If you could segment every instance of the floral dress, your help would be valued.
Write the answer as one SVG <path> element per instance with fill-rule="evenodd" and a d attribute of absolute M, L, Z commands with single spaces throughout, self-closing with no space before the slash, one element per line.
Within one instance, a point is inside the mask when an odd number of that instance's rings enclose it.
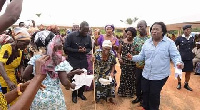
<path fill-rule="evenodd" d="M 130 53 L 133 55 L 134 55 L 133 46 L 133 44 L 124 43 L 123 41 L 121 42 L 122 46 L 122 56 L 123 64 L 120 64 L 121 69 L 120 84 L 119 88 L 118 89 L 118 95 L 121 96 L 133 97 L 133 95 L 134 95 L 136 91 L 136 87 L 135 83 L 136 79 L 135 72 L 135 64 L 134 62 L 127 59 L 127 54 Z"/>
<path fill-rule="evenodd" d="M 107 78 L 111 75 L 110 74 L 112 67 L 113 66 L 116 64 L 115 55 L 111 50 L 110 53 L 109 57 L 107 61 L 102 61 L 102 51 L 103 50 L 99 49 L 95 52 L 94 57 L 95 55 L 94 73 L 95 71 L 95 98 L 97 102 L 101 99 L 103 99 L 107 101 L 107 99 L 108 97 L 113 98 L 115 97 L 115 80 L 113 79 L 111 83 L 108 85 L 102 85 L 99 81 L 100 78 L 109 79 Z"/>
<path fill-rule="evenodd" d="M 30 110 L 65 110 L 67 109 L 66 106 L 63 93 L 61 89 L 60 84 L 59 78 L 51 78 L 47 73 L 47 77 L 43 80 L 42 84 L 46 86 L 45 90 L 44 91 L 40 90 L 39 89 L 34 99 L 30 108 Z M 28 64 L 33 65 L 33 71 L 35 71 L 35 62 L 39 57 L 40 59 L 40 55 L 34 55 L 30 60 Z M 70 64 L 69 64 L 66 60 L 67 64 L 62 64 L 66 67 L 63 68 L 69 68 L 71 69 L 67 71 L 71 71 L 73 69 Z M 58 65 L 55 67 L 55 71 L 64 71 L 61 69 L 62 65 Z M 35 74 L 34 72 L 32 73 Z"/>

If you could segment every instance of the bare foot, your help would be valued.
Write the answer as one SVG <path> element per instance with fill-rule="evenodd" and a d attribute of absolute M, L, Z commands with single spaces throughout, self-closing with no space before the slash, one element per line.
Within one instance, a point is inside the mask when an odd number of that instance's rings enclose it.
<path fill-rule="evenodd" d="M 115 102 L 114 102 L 113 98 L 110 98 L 109 101 L 114 105 L 118 104 Z"/>

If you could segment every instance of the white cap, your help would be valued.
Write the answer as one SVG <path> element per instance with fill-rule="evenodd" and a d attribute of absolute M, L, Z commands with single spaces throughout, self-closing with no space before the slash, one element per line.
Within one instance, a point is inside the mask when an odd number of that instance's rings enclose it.
<path fill-rule="evenodd" d="M 103 47 L 108 47 L 112 48 L 112 42 L 109 40 L 104 40 L 102 46 Z"/>

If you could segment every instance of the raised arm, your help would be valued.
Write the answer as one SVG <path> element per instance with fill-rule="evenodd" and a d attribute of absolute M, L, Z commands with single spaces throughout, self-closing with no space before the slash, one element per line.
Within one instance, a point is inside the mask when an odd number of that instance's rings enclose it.
<path fill-rule="evenodd" d="M 42 57 L 37 60 L 36 59 L 36 64 L 34 65 L 36 65 L 35 69 L 36 71 L 36 75 L 30 82 L 30 83 L 24 92 L 15 104 L 8 109 L 11 110 L 29 110 L 30 108 L 30 106 L 33 100 L 34 99 L 37 92 L 40 89 L 42 81 L 46 78 L 46 74 L 42 74 L 41 68 L 42 64 L 43 66 L 47 60 L 48 58 L 49 60 L 49 56 L 42 56 Z"/>
<path fill-rule="evenodd" d="M 11 2 L 6 9 L 4 14 L 1 16 L 0 17 L 0 32 L 2 32 L 12 25 L 19 19 L 21 12 L 22 8 L 22 4 L 23 0 L 12 0 Z"/>

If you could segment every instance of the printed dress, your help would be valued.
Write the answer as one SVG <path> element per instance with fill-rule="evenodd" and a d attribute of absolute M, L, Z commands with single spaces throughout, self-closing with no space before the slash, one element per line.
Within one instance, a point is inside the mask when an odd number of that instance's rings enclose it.
<path fill-rule="evenodd" d="M 107 101 L 108 96 L 110 98 L 114 98 L 115 96 L 115 80 L 113 79 L 111 83 L 108 85 L 102 85 L 99 81 L 100 78 L 108 79 L 109 75 L 110 77 L 111 67 L 114 66 L 116 64 L 115 55 L 111 50 L 110 53 L 109 57 L 107 61 L 103 61 L 102 58 L 102 51 L 103 50 L 99 49 L 95 52 L 94 56 L 95 56 L 94 73 L 95 71 L 95 98 L 97 102 L 101 99 L 103 99 Z"/>
<path fill-rule="evenodd" d="M 127 56 L 128 53 L 132 53 L 130 54 L 134 55 L 133 48 L 133 44 L 124 43 L 123 41 L 121 42 L 122 46 L 122 56 L 123 64 L 120 64 L 121 69 L 120 84 L 119 88 L 118 89 L 118 95 L 120 96 L 133 97 L 134 93 L 135 95 L 136 90 L 135 81 L 136 81 L 135 70 L 135 63 L 132 61 L 128 60 L 126 56 Z"/>
<path fill-rule="evenodd" d="M 142 47 L 145 42 L 148 38 L 147 36 L 145 37 L 140 37 L 138 36 L 134 38 L 133 46 L 134 46 L 135 55 L 138 55 L 142 49 Z M 143 69 L 145 64 L 144 61 L 139 61 L 141 62 L 136 62 L 136 67 L 142 69 Z"/>
<path fill-rule="evenodd" d="M 43 90 L 45 91 L 39 90 L 38 91 L 33 101 L 30 109 L 33 110 L 65 110 L 67 109 L 65 103 L 64 96 L 60 86 L 60 83 L 59 78 L 54 78 L 56 79 L 51 78 L 47 73 L 47 76 L 43 82 L 41 83 L 47 87 Z M 35 62 L 39 57 L 40 59 L 40 55 L 36 55 L 32 57 L 29 62 L 30 65 L 33 65 L 33 68 L 35 68 Z M 65 66 L 65 68 L 69 68 L 73 69 L 69 64 L 67 61 L 68 65 L 64 64 Z M 59 71 L 59 68 L 63 66 L 58 65 L 58 66 L 55 67 L 56 71 Z"/>
<path fill-rule="evenodd" d="M 0 86 L 0 110 L 7 110 L 7 101 L 5 99 L 4 93 L 3 95 L 1 88 L 1 84 Z"/>

